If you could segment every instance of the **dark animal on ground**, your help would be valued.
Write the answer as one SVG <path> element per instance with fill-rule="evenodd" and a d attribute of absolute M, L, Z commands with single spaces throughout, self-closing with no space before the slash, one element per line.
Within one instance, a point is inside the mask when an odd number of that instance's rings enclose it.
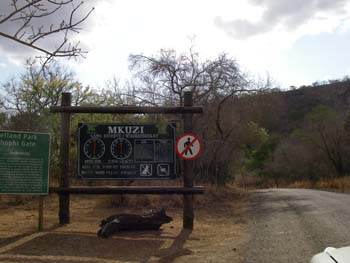
<path fill-rule="evenodd" d="M 127 214 L 118 214 L 111 216 L 106 219 L 101 221 L 100 226 L 101 227 L 98 232 L 98 236 L 106 238 L 120 231 L 131 231 L 140 230 L 138 231 L 147 230 L 159 230 L 162 224 L 171 222 L 173 217 L 167 216 L 164 208 L 156 210 L 152 210 L 149 212 L 143 214 L 145 215 Z"/>

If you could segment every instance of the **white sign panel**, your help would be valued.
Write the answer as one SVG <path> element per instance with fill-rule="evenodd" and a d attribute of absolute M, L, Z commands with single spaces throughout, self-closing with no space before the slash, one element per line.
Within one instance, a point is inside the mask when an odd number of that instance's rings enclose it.
<path fill-rule="evenodd" d="M 176 143 L 176 147 L 177 155 L 181 158 L 185 160 L 193 160 L 199 157 L 203 149 L 202 144 L 199 138 L 196 134 L 188 133 L 186 133 L 179 137 Z"/>

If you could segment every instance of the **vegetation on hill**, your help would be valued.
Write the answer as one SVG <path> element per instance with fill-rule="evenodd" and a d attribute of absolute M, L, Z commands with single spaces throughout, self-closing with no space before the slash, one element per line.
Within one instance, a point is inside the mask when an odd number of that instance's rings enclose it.
<path fill-rule="evenodd" d="M 281 92 L 259 96 L 251 96 L 250 99 L 260 106 L 255 109 L 259 116 L 266 116 L 261 119 L 253 117 L 255 123 L 266 130 L 270 138 L 250 151 L 247 164 L 248 172 L 263 178 L 265 182 L 269 179 L 276 185 L 305 180 L 315 183 L 322 178 L 342 177 L 350 173 L 350 125 L 349 105 L 350 99 L 350 83 L 349 79 L 321 85 L 317 85 Z M 273 97 L 275 101 L 273 111 L 270 104 Z"/>
<path fill-rule="evenodd" d="M 134 75 L 126 85 L 122 86 L 115 80 L 109 81 L 103 89 L 95 89 L 81 84 L 72 73 L 57 64 L 52 64 L 44 70 L 34 62 L 27 62 L 27 71 L 19 78 L 12 79 L 1 85 L 0 116 L 0 129 L 49 132 L 52 134 L 51 174 L 54 179 L 58 177 L 59 116 L 49 113 L 49 106 L 60 104 L 61 92 L 71 92 L 73 97 L 73 105 L 181 105 L 183 100 L 183 91 L 190 90 L 194 93 L 194 104 L 204 106 L 204 115 L 195 116 L 194 123 L 195 130 L 204 142 L 205 150 L 200 159 L 195 161 L 196 181 L 218 185 L 235 182 L 244 186 L 260 186 L 285 184 L 305 180 L 316 182 L 323 178 L 341 177 L 350 173 L 350 120 L 348 107 L 350 102 L 350 80 L 335 81 L 331 83 L 282 91 L 273 86 L 269 78 L 263 81 L 255 80 L 241 70 L 237 61 L 223 54 L 213 59 L 202 61 L 199 55 L 191 49 L 187 54 L 179 54 L 172 50 L 162 50 L 153 56 L 135 55 L 130 56 L 130 67 Z M 174 120 L 174 116 L 129 116 L 92 114 L 86 115 L 75 114 L 72 119 L 71 176 L 75 179 L 76 155 L 76 129 L 79 122 L 130 122 L 141 121 L 154 122 Z"/>

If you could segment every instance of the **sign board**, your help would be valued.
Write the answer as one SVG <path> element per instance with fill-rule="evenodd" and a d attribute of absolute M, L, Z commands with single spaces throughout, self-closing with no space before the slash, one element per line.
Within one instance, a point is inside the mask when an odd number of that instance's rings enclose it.
<path fill-rule="evenodd" d="M 185 160 L 193 160 L 199 157 L 203 149 L 202 143 L 197 135 L 192 133 L 187 133 L 182 135 L 177 139 L 176 144 L 176 149 L 177 155 L 181 158 Z"/>
<path fill-rule="evenodd" d="M 23 132 L 11 131 L 0 131 L 0 193 L 13 194 L 47 194 L 48 192 L 49 158 L 50 138 L 49 134 Z"/>
<path fill-rule="evenodd" d="M 174 124 L 159 125 L 151 124 L 108 124 L 84 123 L 79 125 L 78 132 L 78 175 L 85 179 L 174 179 L 176 175 L 176 158 L 174 146 L 176 129 Z"/>

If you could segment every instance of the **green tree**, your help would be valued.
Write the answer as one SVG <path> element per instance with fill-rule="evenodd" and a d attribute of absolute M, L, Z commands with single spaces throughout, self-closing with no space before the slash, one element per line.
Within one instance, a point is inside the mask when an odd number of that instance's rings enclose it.
<path fill-rule="evenodd" d="M 6 111 L 10 114 L 9 123 L 9 128 L 18 130 L 31 131 L 50 131 L 50 121 L 52 116 L 49 112 L 49 107 L 57 105 L 60 103 L 61 94 L 64 92 L 71 92 L 73 95 L 73 105 L 77 105 L 92 99 L 94 94 L 89 87 L 83 87 L 82 84 L 74 79 L 74 74 L 58 64 L 51 64 L 46 71 L 42 71 L 40 66 L 34 61 L 27 61 L 26 65 L 27 71 L 18 79 L 12 79 L 3 85 L 2 88 L 4 95 L 1 99 L 1 103 Z"/>
<path fill-rule="evenodd" d="M 2 91 L 4 95 L 1 99 L 1 105 L 3 105 L 3 116 L 5 117 L 5 124 L 2 124 L 3 128 L 7 129 L 23 131 L 28 131 L 47 132 L 51 134 L 51 157 L 52 169 L 55 170 L 58 163 L 58 156 L 60 124 L 59 115 L 49 113 L 49 106 L 59 105 L 62 92 L 71 92 L 73 95 L 72 101 L 74 106 L 88 102 L 94 101 L 94 92 L 88 87 L 84 87 L 74 79 L 74 75 L 57 64 L 51 64 L 47 71 L 42 71 L 40 66 L 32 62 L 27 62 L 27 71 L 18 80 L 14 79 L 10 80 L 2 86 Z"/>
<path fill-rule="evenodd" d="M 276 136 L 272 136 L 268 134 L 268 133 L 264 128 L 260 127 L 254 122 L 249 122 L 247 129 L 248 134 L 246 144 L 246 150 L 247 160 L 246 165 L 248 169 L 256 172 L 258 176 L 266 177 L 270 175 L 266 167 L 273 157 L 273 152 L 276 147 L 278 140 Z"/>

